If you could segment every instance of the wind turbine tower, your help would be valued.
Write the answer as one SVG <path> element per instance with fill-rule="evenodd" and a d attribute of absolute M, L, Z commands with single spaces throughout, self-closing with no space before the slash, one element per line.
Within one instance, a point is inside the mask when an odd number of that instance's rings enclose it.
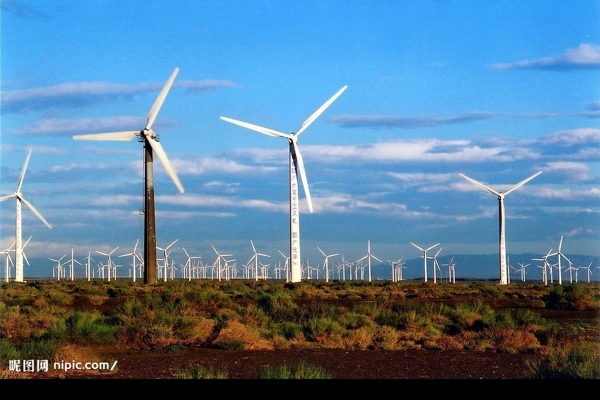
<path fill-rule="evenodd" d="M 298 131 L 288 134 L 259 126 L 225 117 L 219 117 L 223 120 L 270 136 L 287 139 L 289 144 L 289 180 L 290 202 L 290 252 L 291 274 L 291 282 L 300 282 L 302 278 L 301 257 L 300 249 L 298 183 L 297 173 L 300 173 L 305 195 L 307 200 L 310 212 L 313 213 L 313 208 L 304 166 L 303 160 L 297 145 L 297 141 L 300 134 L 321 114 L 337 99 L 348 86 L 344 86 L 306 120 L 301 126 Z"/>
<path fill-rule="evenodd" d="M 458 174 L 475 185 L 497 196 L 499 204 L 499 258 L 500 280 L 500 284 L 508 284 L 508 267 L 506 255 L 505 223 L 504 197 L 525 184 L 542 173 L 542 171 L 540 171 L 535 174 L 527 178 L 513 186 L 504 192 L 499 192 L 477 181 L 462 174 Z"/>
<path fill-rule="evenodd" d="M 15 198 L 16 202 L 15 242 L 15 282 L 23 282 L 23 254 L 22 231 L 22 202 L 30 209 L 31 209 L 38 218 L 43 221 L 46 226 L 51 229 L 50 225 L 32 204 L 24 198 L 21 192 L 21 188 L 27 167 L 31 154 L 31 149 L 29 151 L 22 169 L 17 186 L 16 191 L 12 194 L 1 197 L 0 202 L 11 198 Z"/>
<path fill-rule="evenodd" d="M 73 136 L 73 140 L 107 140 L 128 141 L 137 136 L 139 142 L 144 143 L 144 216 L 144 284 L 155 284 L 157 280 L 156 229 L 154 187 L 153 151 L 156 154 L 179 191 L 183 193 L 184 189 L 176 173 L 160 143 L 158 136 L 152 127 L 160 109 L 180 69 L 175 68 L 154 103 L 147 116 L 146 126 L 140 131 L 128 131 L 105 133 L 78 135 Z"/>

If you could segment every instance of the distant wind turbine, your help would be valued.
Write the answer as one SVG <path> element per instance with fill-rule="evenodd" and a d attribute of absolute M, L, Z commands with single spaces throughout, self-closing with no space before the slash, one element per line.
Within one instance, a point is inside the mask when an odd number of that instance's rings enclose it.
<path fill-rule="evenodd" d="M 118 246 L 110 252 L 108 253 L 97 251 L 96 252 L 102 255 L 108 256 L 107 257 L 107 265 L 106 267 L 108 271 L 107 278 L 108 281 L 112 280 L 111 279 L 111 271 L 113 268 L 113 264 L 114 264 L 111 257 L 114 252 L 120 247 Z"/>
<path fill-rule="evenodd" d="M 1 197 L 0 202 L 11 198 L 15 198 L 16 202 L 15 242 L 15 282 L 23 282 L 23 255 L 22 232 L 22 203 L 32 210 L 37 217 L 47 226 L 51 229 L 50 225 L 34 206 L 24 198 L 21 192 L 21 188 L 23 183 L 24 177 L 31 154 L 31 150 L 29 150 L 19 178 L 16 190 L 14 193 Z"/>
<path fill-rule="evenodd" d="M 297 175 L 299 172 L 301 178 L 305 194 L 308 204 L 310 212 L 313 213 L 313 208 L 304 166 L 303 160 L 297 145 L 297 141 L 300 134 L 337 99 L 348 86 L 344 86 L 306 120 L 301 126 L 298 131 L 288 134 L 248 123 L 225 117 L 219 117 L 223 120 L 273 137 L 280 137 L 288 140 L 289 144 L 289 173 L 290 207 L 290 247 L 291 269 L 291 282 L 300 282 L 302 278 L 299 224 L 298 185 Z"/>
<path fill-rule="evenodd" d="M 251 239 L 251 244 L 253 251 L 253 255 L 251 258 L 248 263 L 253 263 L 254 267 L 254 273 L 256 282 L 258 279 L 259 260 L 258 257 L 261 256 L 266 257 L 270 257 L 270 255 L 265 254 L 257 252 L 252 240 Z M 264 279 L 264 275 L 263 273 L 263 277 Z"/>
<path fill-rule="evenodd" d="M 440 270 L 439 264 L 437 260 L 437 257 L 443 248 L 440 248 L 437 253 L 433 256 L 428 257 L 433 260 L 433 283 L 437 283 L 437 279 L 436 270 Z"/>
<path fill-rule="evenodd" d="M 413 246 L 422 251 L 423 251 L 424 267 L 424 282 L 427 282 L 427 251 L 428 251 L 439 245 L 441 243 L 438 243 L 429 247 L 425 249 L 422 248 L 415 244 L 411 242 L 410 242 Z"/>
<path fill-rule="evenodd" d="M 132 252 L 130 253 L 125 254 L 118 256 L 121 257 L 132 256 L 132 281 L 135 282 L 136 280 L 136 260 L 137 256 L 136 251 L 139 241 L 139 239 L 137 239 L 134 247 Z"/>
<path fill-rule="evenodd" d="M 1 253 L 5 254 L 5 272 L 4 279 L 5 277 L 5 282 L 9 282 L 10 280 L 10 267 L 11 263 L 14 267 L 14 264 L 10 255 L 10 251 L 14 251 L 13 247 L 14 247 L 15 243 L 13 242 L 10 247 L 1 251 Z"/>
<path fill-rule="evenodd" d="M 500 280 L 500 284 L 508 284 L 508 269 L 506 257 L 505 223 L 504 198 L 507 195 L 525 184 L 542 173 L 542 170 L 520 182 L 504 192 L 499 192 L 477 181 L 462 174 L 458 174 L 475 185 L 497 196 L 499 204 L 499 258 Z"/>
<path fill-rule="evenodd" d="M 324 261 L 323 266 L 325 274 L 325 280 L 327 283 L 329 279 L 329 272 L 328 259 L 332 257 L 340 255 L 337 253 L 329 255 L 328 255 L 321 249 L 317 246 L 317 249 L 321 252 L 324 257 Z"/>
<path fill-rule="evenodd" d="M 561 236 L 561 237 L 557 251 L 549 255 L 550 256 L 557 256 L 557 260 L 558 280 L 558 284 L 562 286 L 562 271 L 561 258 L 564 258 L 569 264 L 570 265 L 572 264 L 570 260 L 562 253 L 561 248 L 562 248 L 563 236 Z"/>
<path fill-rule="evenodd" d="M 375 256 L 371 254 L 371 251 L 370 240 L 368 240 L 368 250 L 367 255 L 366 255 L 358 260 L 357 261 L 357 262 L 361 262 L 362 260 L 367 259 L 368 265 L 368 281 L 371 282 L 371 259 L 373 258 L 378 261 L 382 262 L 380 259 Z"/>
<path fill-rule="evenodd" d="M 153 151 L 154 151 L 181 194 L 185 191 L 176 173 L 160 143 L 158 136 L 152 127 L 160 109 L 180 69 L 175 68 L 154 103 L 147 116 L 146 126 L 140 131 L 128 131 L 79 135 L 74 135 L 73 140 L 106 140 L 129 141 L 138 136 L 138 141 L 144 143 L 145 154 L 144 165 L 144 180 L 145 184 L 144 197 L 144 284 L 155 284 L 157 280 L 156 231 L 154 185 Z"/>

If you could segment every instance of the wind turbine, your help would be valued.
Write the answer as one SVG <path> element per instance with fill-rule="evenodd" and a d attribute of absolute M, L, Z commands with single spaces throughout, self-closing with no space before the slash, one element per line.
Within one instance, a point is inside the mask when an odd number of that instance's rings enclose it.
<path fill-rule="evenodd" d="M 302 157 L 297 146 L 297 141 L 300 134 L 337 99 L 348 86 L 344 86 L 306 120 L 301 126 L 298 131 L 288 134 L 270 129 L 225 117 L 219 117 L 223 120 L 270 136 L 283 138 L 288 140 L 289 144 L 289 179 L 290 201 L 290 246 L 291 268 L 291 282 L 300 282 L 302 277 L 301 265 L 300 242 L 299 223 L 298 184 L 297 173 L 300 173 L 305 195 L 307 200 L 309 209 L 312 214 L 313 211 L 312 200 L 311 200 L 307 178 Z"/>
<path fill-rule="evenodd" d="M 540 268 L 543 268 L 542 277 L 545 286 L 546 285 L 548 284 L 548 276 L 547 274 L 549 270 L 550 274 L 552 273 L 552 265 L 548 262 L 547 258 L 553 254 L 551 254 L 552 250 L 551 248 L 549 251 L 544 257 L 540 258 L 535 258 L 531 260 L 538 261 L 542 261 L 544 265 Z"/>
<path fill-rule="evenodd" d="M 440 248 L 437 253 L 433 256 L 427 257 L 433 260 L 433 283 L 436 283 L 436 267 L 439 271 L 440 269 L 439 264 L 437 260 L 437 257 L 443 248 Z"/>
<path fill-rule="evenodd" d="M 118 246 L 110 252 L 108 253 L 97 251 L 96 252 L 102 255 L 108 256 L 107 257 L 107 265 L 106 267 L 108 271 L 107 278 L 108 281 L 112 280 L 111 279 L 111 270 L 113 267 L 113 263 L 111 257 L 112 254 L 117 250 L 119 246 Z"/>
<path fill-rule="evenodd" d="M 458 174 L 475 185 L 497 196 L 499 204 L 499 257 L 500 279 L 500 284 L 508 284 L 508 268 L 506 258 L 505 226 L 504 197 L 542 173 L 542 170 L 529 177 L 508 189 L 506 192 L 499 192 L 477 181 L 462 174 Z"/>
<path fill-rule="evenodd" d="M 9 282 L 10 280 L 10 265 L 11 263 L 14 267 L 14 264 L 11 257 L 10 256 L 10 252 L 13 251 L 13 246 L 16 244 L 13 242 L 9 248 L 5 249 L 0 252 L 5 254 L 5 282 Z"/>
<path fill-rule="evenodd" d="M 248 262 L 249 263 L 253 263 L 254 267 L 255 279 L 257 282 L 258 278 L 258 270 L 259 262 L 258 258 L 259 256 L 270 257 L 270 255 L 259 253 L 256 250 L 252 240 L 251 239 L 251 243 L 254 254 Z"/>
<path fill-rule="evenodd" d="M 130 253 L 125 254 L 118 256 L 121 257 L 132 256 L 132 281 L 135 282 L 136 280 L 136 260 L 137 256 L 136 251 L 139 241 L 139 239 L 137 239 L 133 251 Z"/>
<path fill-rule="evenodd" d="M 15 242 L 15 282 L 23 282 L 23 255 L 22 232 L 22 203 L 32 210 L 37 217 L 47 226 L 51 229 L 50 225 L 33 205 L 22 196 L 21 189 L 23 183 L 24 177 L 31 154 L 31 150 L 30 149 L 24 163 L 17 185 L 16 191 L 12 194 L 1 197 L 0 202 L 11 198 L 15 198 L 16 202 Z"/>
<path fill-rule="evenodd" d="M 73 281 L 74 279 L 74 264 L 77 263 L 82 266 L 81 262 L 80 262 L 74 258 L 74 250 L 72 247 L 71 258 L 68 262 L 70 262 L 70 280 Z"/>
<path fill-rule="evenodd" d="M 325 274 L 325 281 L 328 282 L 329 270 L 328 263 L 328 259 L 331 257 L 337 256 L 340 254 L 338 253 L 328 255 L 324 252 L 317 246 L 318 249 L 322 254 L 325 258 L 324 259 L 324 263 L 323 263 Z"/>
<path fill-rule="evenodd" d="M 559 243 L 558 250 L 554 253 L 548 255 L 551 256 L 557 256 L 558 282 L 559 285 L 563 284 L 562 283 L 562 273 L 561 258 L 564 258 L 571 266 L 571 262 L 561 251 L 563 239 L 562 235 Z"/>
<path fill-rule="evenodd" d="M 183 250 L 187 257 L 187 260 L 183 268 L 185 270 L 187 270 L 188 278 L 188 280 L 191 280 L 192 276 L 192 269 L 194 268 L 192 265 L 192 260 L 195 259 L 202 259 L 202 257 L 200 256 L 190 256 L 184 247 Z"/>
<path fill-rule="evenodd" d="M 382 262 L 380 259 L 375 256 L 371 254 L 370 240 L 368 240 L 368 250 L 367 255 L 366 255 L 358 260 L 357 261 L 357 262 L 361 262 L 362 260 L 367 259 L 368 265 L 368 281 L 371 282 L 371 259 L 373 258 L 380 262 Z"/>
<path fill-rule="evenodd" d="M 63 258 L 67 256 L 67 254 L 66 254 L 61 257 L 62 258 L 56 259 L 48 258 L 52 261 L 55 261 L 57 264 L 57 280 L 61 281 L 60 280 L 62 270 L 62 266 L 61 262 Z"/>
<path fill-rule="evenodd" d="M 592 274 L 591 269 L 591 268 L 593 261 L 586 267 L 580 267 L 586 269 L 587 269 L 587 283 L 590 283 L 590 275 Z"/>
<path fill-rule="evenodd" d="M 427 251 L 428 251 L 439 245 L 441 243 L 438 243 L 429 247 L 426 249 L 424 249 L 415 244 L 411 242 L 410 242 L 412 245 L 422 251 L 423 251 L 424 255 L 423 254 L 424 264 L 424 282 L 427 282 Z"/>
<path fill-rule="evenodd" d="M 175 68 L 154 103 L 147 116 L 146 126 L 140 131 L 128 131 L 105 133 L 78 135 L 73 136 L 73 140 L 108 140 L 127 141 L 137 137 L 139 142 L 143 142 L 145 151 L 144 166 L 144 180 L 145 184 L 144 197 L 144 284 L 155 284 L 157 280 L 156 233 L 155 204 L 154 193 L 153 151 L 155 152 L 167 172 L 180 192 L 184 193 L 184 189 L 175 171 L 161 145 L 158 137 L 152 127 L 160 109 L 180 69 Z"/>
<path fill-rule="evenodd" d="M 215 247 L 211 245 L 214 251 L 217 255 L 217 259 L 215 261 L 212 266 L 214 272 L 214 268 L 218 268 L 217 269 L 218 280 L 221 281 L 221 272 L 224 266 L 226 269 L 228 266 L 228 260 L 224 257 L 228 257 L 233 255 L 231 254 L 221 254 L 217 251 Z M 220 262 L 223 261 L 224 265 Z"/>
<path fill-rule="evenodd" d="M 179 240 L 177 239 L 174 241 L 166 247 L 164 248 L 158 247 L 156 248 L 163 251 L 164 258 L 163 259 L 164 263 L 163 270 L 164 272 L 163 279 L 166 283 L 167 279 L 167 273 L 169 265 L 168 260 L 168 255 L 171 253 L 166 251 L 174 244 Z"/>
<path fill-rule="evenodd" d="M 290 269 L 289 263 L 290 257 L 285 255 L 284 253 L 279 250 L 278 250 L 279 252 L 285 260 L 284 268 L 286 272 L 286 282 L 289 282 L 289 267 Z"/>

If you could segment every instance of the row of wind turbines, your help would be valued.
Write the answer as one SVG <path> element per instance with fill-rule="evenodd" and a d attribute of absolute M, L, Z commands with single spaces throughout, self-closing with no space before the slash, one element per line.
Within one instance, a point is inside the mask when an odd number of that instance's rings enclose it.
<path fill-rule="evenodd" d="M 106 140 L 129 141 L 135 138 L 144 145 L 144 218 L 143 263 L 145 267 L 143 271 L 144 284 L 156 284 L 158 277 L 154 188 L 153 161 L 155 153 L 180 193 L 184 193 L 184 189 L 155 132 L 152 127 L 180 69 L 175 68 L 153 104 L 146 118 L 146 125 L 140 130 L 78 135 L 73 136 L 73 140 L 88 140 L 101 141 Z M 313 208 L 303 160 L 297 142 L 299 137 L 348 87 L 344 86 L 339 90 L 307 119 L 296 132 L 288 134 L 271 129 L 226 117 L 219 117 L 224 121 L 270 136 L 287 139 L 289 147 L 289 187 L 290 201 L 289 222 L 290 226 L 289 237 L 289 269 L 291 282 L 299 282 L 302 278 L 300 228 L 298 174 L 300 176 L 309 211 L 313 212 Z M 507 284 L 509 279 L 509 268 L 506 256 L 506 251 L 504 197 L 539 175 L 540 171 L 515 185 L 505 192 L 499 192 L 467 176 L 459 174 L 464 178 L 475 185 L 497 196 L 499 203 L 499 262 L 500 284 Z M 15 252 L 16 264 L 15 281 L 23 281 L 23 254 L 21 216 L 21 204 L 25 204 L 51 229 L 50 225 L 42 216 L 21 194 L 21 186 L 31 151 L 30 151 L 25 162 L 16 190 L 13 194 L 0 198 L 0 202 L 12 198 L 16 198 L 16 209 Z M 425 249 L 415 246 L 424 252 L 423 256 L 426 270 L 427 252 L 437 245 Z M 371 259 L 376 257 L 371 256 L 369 248 L 368 260 L 369 268 L 369 280 L 371 280 Z M 434 282 L 436 277 L 434 268 Z"/>
<path fill-rule="evenodd" d="M 177 239 L 165 247 L 157 249 L 162 251 L 162 258 L 158 258 L 158 278 L 165 281 L 176 279 L 175 270 L 179 271 L 179 279 L 216 279 L 220 280 L 241 279 L 280 279 L 290 282 L 291 272 L 290 257 L 278 250 L 285 261 L 284 265 L 274 265 L 272 274 L 268 271 L 273 265 L 264 263 L 261 257 L 270 258 L 269 254 L 258 252 L 252 240 L 250 240 L 253 255 L 241 268 L 237 267 L 233 254 L 220 253 L 215 247 L 210 245 L 217 257 L 211 264 L 202 262 L 203 256 L 191 256 L 186 249 L 182 247 L 187 259 L 177 267 L 169 249 L 179 240 Z M 302 279 L 319 279 L 319 272 L 323 273 L 322 278 L 327 282 L 331 279 L 346 280 L 365 280 L 372 281 L 372 260 L 383 261 L 371 252 L 371 241 L 367 240 L 367 254 L 354 261 L 347 261 L 341 253 L 326 254 L 318 245 L 317 248 L 323 256 L 323 263 L 313 267 L 306 258 L 301 262 Z M 52 277 L 58 280 L 64 279 L 73 280 L 77 279 L 75 272 L 75 263 L 84 269 L 86 280 L 96 279 L 109 280 L 117 279 L 117 269 L 122 266 L 115 263 L 113 255 L 119 247 L 119 245 L 109 252 L 94 251 L 95 253 L 106 256 L 106 264 L 99 262 L 94 269 L 91 264 L 93 260 L 90 251 L 85 259 L 85 264 L 74 258 L 74 249 L 71 250 L 71 258 L 64 261 L 66 254 L 57 259 L 48 258 L 57 264 L 53 267 Z M 143 274 L 144 264 L 143 257 L 137 250 L 139 239 L 131 252 L 117 256 L 120 257 L 132 257 L 127 278 L 131 278 L 134 281 Z M 388 260 L 391 266 L 391 278 L 394 282 L 403 280 L 402 269 L 407 268 L 401 258 L 397 260 Z M 424 279 L 426 283 L 428 273 L 427 266 L 428 260 L 432 260 L 433 280 L 436 284 L 436 269 L 440 272 L 440 264 L 436 261 L 441 249 L 433 256 L 425 256 L 424 260 L 425 270 Z M 448 265 L 447 281 L 456 283 L 455 264 L 452 259 Z M 342 261 L 330 264 L 330 258 L 341 256 Z M 8 265 L 8 255 L 6 265 Z"/>

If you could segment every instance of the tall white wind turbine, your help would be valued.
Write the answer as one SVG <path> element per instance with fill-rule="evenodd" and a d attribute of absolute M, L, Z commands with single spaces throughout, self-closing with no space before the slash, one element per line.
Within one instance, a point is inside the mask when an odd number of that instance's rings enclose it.
<path fill-rule="evenodd" d="M 424 267 L 424 282 L 427 282 L 427 251 L 428 251 L 439 245 L 441 243 L 438 243 L 429 247 L 425 249 L 422 248 L 415 244 L 411 242 L 410 242 L 413 246 L 422 251 L 423 251 Z"/>
<path fill-rule="evenodd" d="M 31 154 L 31 150 L 29 150 L 19 178 L 16 190 L 13 194 L 7 195 L 0 198 L 0 202 L 11 198 L 15 198 L 16 202 L 15 242 L 15 282 L 23 282 L 23 255 L 22 232 L 22 204 L 24 204 L 33 211 L 36 216 L 47 226 L 51 229 L 50 225 L 34 206 L 24 198 L 21 192 L 21 188 L 23 183 L 24 177 Z"/>
<path fill-rule="evenodd" d="M 307 178 L 302 157 L 297 146 L 297 141 L 300 134 L 340 96 L 348 86 L 344 86 L 306 120 L 301 126 L 298 131 L 288 134 L 259 126 L 225 117 L 219 117 L 223 120 L 270 136 L 283 138 L 288 140 L 289 144 L 289 179 L 290 201 L 290 247 L 291 269 L 291 282 L 300 282 L 302 277 L 300 247 L 299 221 L 298 188 L 298 183 L 297 174 L 300 173 L 305 195 L 307 200 L 309 209 L 312 214 L 313 211 L 312 200 L 311 200 Z"/>
<path fill-rule="evenodd" d="M 513 186 L 504 192 L 499 192 L 477 181 L 462 174 L 458 174 L 475 185 L 497 196 L 499 204 L 499 258 L 500 280 L 500 284 L 508 284 L 508 267 L 506 257 L 505 220 L 504 201 L 504 197 L 525 184 L 542 173 L 542 171 L 540 171 L 535 174 L 527 178 Z"/>
<path fill-rule="evenodd" d="M 144 143 L 145 154 L 144 163 L 144 179 L 145 183 L 144 198 L 144 284 L 153 284 L 157 282 L 156 232 L 154 189 L 153 152 L 156 154 L 179 191 L 183 193 L 184 189 L 176 173 L 160 143 L 157 134 L 152 128 L 153 124 L 164 101 L 180 69 L 176 67 L 156 99 L 147 116 L 146 126 L 140 131 L 128 131 L 79 135 L 73 135 L 74 140 L 93 140 L 100 141 L 105 140 L 128 141 L 138 136 L 138 141 Z"/>

